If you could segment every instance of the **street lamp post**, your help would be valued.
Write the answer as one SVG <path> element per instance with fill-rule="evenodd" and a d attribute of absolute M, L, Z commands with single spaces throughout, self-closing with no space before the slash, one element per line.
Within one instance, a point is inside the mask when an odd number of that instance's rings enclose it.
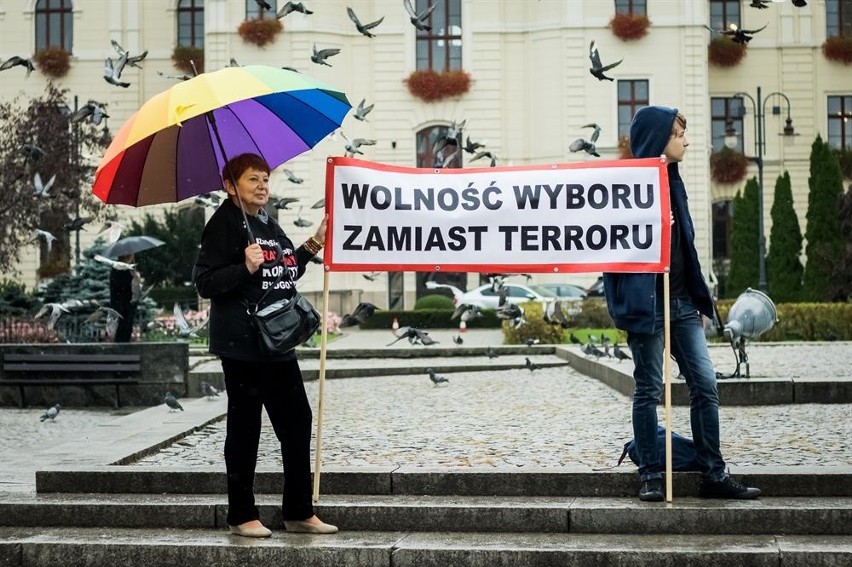
<path fill-rule="evenodd" d="M 786 102 L 787 112 L 786 124 L 783 130 L 782 136 L 796 136 L 792 125 L 790 100 L 784 93 L 778 92 L 770 93 L 762 100 L 760 85 L 756 91 L 756 98 L 744 92 L 738 92 L 732 96 L 737 97 L 744 97 L 750 101 L 754 110 L 755 150 L 756 156 L 747 158 L 758 166 L 758 234 L 759 276 L 758 287 L 763 292 L 767 292 L 766 267 L 766 240 L 764 230 L 764 161 L 766 122 L 766 103 L 771 97 L 776 96 L 783 98 Z M 776 105 L 773 109 L 773 114 L 780 114 L 781 108 Z"/>

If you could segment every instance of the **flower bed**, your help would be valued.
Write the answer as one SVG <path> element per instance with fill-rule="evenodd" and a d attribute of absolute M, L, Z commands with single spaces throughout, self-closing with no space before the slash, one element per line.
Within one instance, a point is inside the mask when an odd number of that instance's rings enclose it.
<path fill-rule="evenodd" d="M 59 78 L 64 77 L 68 72 L 70 68 L 70 53 L 59 47 L 49 47 L 37 51 L 33 58 L 39 70 L 45 75 L 50 77 Z"/>
<path fill-rule="evenodd" d="M 747 173 L 748 159 L 745 155 L 732 149 L 726 147 L 717 152 L 713 152 L 710 157 L 710 163 L 711 177 L 713 181 L 719 184 L 732 184 L 740 182 L 745 178 Z"/>
<path fill-rule="evenodd" d="M 726 37 L 717 37 L 712 39 L 708 46 L 708 59 L 711 65 L 724 68 L 736 66 L 746 56 L 746 47 L 733 41 Z"/>
<path fill-rule="evenodd" d="M 826 39 L 821 48 L 824 55 L 827 59 L 845 64 L 852 64 L 852 37 L 830 37 Z"/>
<path fill-rule="evenodd" d="M 419 70 L 413 72 L 405 81 L 409 91 L 413 95 L 427 102 L 433 102 L 467 93 L 470 89 L 471 79 L 469 74 L 462 70 L 436 72 L 432 70 Z"/>
<path fill-rule="evenodd" d="M 628 13 L 617 13 L 608 24 L 615 36 L 624 41 L 632 41 L 640 39 L 646 35 L 650 24 L 649 19 L 645 16 L 636 15 Z"/>
<path fill-rule="evenodd" d="M 281 23 L 277 18 L 266 19 L 262 18 L 244 20 L 237 29 L 244 42 L 253 44 L 262 47 L 274 42 L 278 33 L 284 29 Z"/>

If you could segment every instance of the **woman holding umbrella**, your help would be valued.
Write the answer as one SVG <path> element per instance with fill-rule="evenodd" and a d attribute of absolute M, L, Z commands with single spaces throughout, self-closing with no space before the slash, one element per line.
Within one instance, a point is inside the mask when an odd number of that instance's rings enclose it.
<path fill-rule="evenodd" d="M 264 406 L 281 446 L 284 472 L 283 517 L 286 531 L 321 534 L 336 533 L 337 527 L 324 523 L 315 515 L 311 499 L 310 447 L 312 414 L 294 351 L 271 357 L 264 356 L 246 310 L 273 286 L 264 303 L 292 297 L 296 291 L 294 282 L 303 274 L 309 261 L 324 245 L 326 222 L 321 223 L 316 233 L 297 248 L 277 223 L 263 210 L 269 199 L 269 165 L 260 155 L 246 153 L 230 159 L 221 172 L 229 198 L 215 212 L 205 227 L 193 278 L 200 296 L 211 299 L 210 331 L 210 352 L 221 358 L 228 398 L 225 456 L 229 505 L 227 519 L 231 533 L 248 537 L 268 537 L 272 534 L 260 521 L 254 498 L 253 487 L 261 425 L 261 410 Z M 247 245 L 247 233 L 255 236 L 255 242 Z"/>

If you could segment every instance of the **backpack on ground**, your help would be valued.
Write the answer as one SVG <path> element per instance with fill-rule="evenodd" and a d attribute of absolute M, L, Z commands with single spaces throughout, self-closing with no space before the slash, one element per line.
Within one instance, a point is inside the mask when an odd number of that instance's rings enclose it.
<path fill-rule="evenodd" d="M 697 454 L 693 440 L 672 432 L 672 470 L 680 472 L 696 471 L 700 471 Z M 616 466 L 620 465 L 624 460 L 627 455 L 638 467 L 639 463 L 639 458 L 634 439 L 624 444 L 623 451 Z M 661 463 L 665 463 L 665 436 L 666 430 L 662 425 L 658 425 L 657 432 L 657 446 Z"/>

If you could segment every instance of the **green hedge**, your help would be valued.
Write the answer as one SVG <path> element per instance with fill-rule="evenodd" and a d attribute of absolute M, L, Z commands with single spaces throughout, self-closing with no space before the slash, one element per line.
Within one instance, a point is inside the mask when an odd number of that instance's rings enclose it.
<path fill-rule="evenodd" d="M 185 310 L 189 309 L 197 310 L 198 306 L 198 297 L 194 286 L 184 286 L 180 287 L 167 287 L 155 288 L 151 290 L 149 295 L 152 300 L 159 305 L 162 309 L 167 309 L 170 313 L 176 300 L 181 306 Z"/>
<path fill-rule="evenodd" d="M 420 299 L 418 299 L 414 307 L 414 311 L 425 310 L 436 310 L 441 309 L 445 310 L 447 309 L 454 310 L 455 307 L 452 299 L 447 296 L 436 294 L 422 296 Z"/>

